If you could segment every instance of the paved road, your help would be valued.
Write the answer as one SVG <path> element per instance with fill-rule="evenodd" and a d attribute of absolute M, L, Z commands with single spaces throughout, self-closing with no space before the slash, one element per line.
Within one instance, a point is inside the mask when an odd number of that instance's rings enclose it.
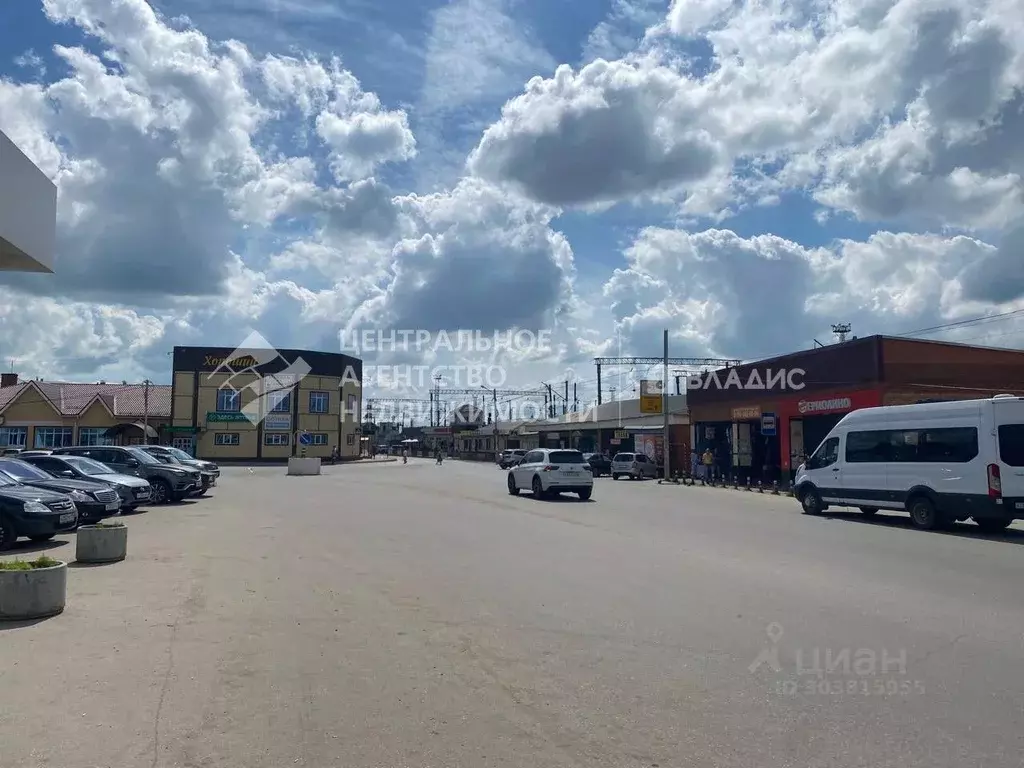
<path fill-rule="evenodd" d="M 71 571 L 68 609 L 60 618 L 0 632 L 0 765 L 23 768 L 184 767 L 443 768 L 496 766 L 769 766 L 972 766 L 1020 766 L 1024 717 L 1023 533 L 994 538 L 917 532 L 898 521 L 804 517 L 791 500 L 718 490 L 599 480 L 594 500 L 541 502 L 505 494 L 502 473 L 489 465 L 410 463 L 330 468 L 321 478 L 284 478 L 280 469 L 228 469 L 214 499 L 129 517 L 131 557 L 119 565 Z M 837 668 L 822 678 L 803 673 L 828 657 Z"/>

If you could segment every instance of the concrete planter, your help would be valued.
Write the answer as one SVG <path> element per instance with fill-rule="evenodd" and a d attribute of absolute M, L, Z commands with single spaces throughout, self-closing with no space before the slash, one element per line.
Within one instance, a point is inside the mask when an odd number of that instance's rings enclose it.
<path fill-rule="evenodd" d="M 59 614 L 65 609 L 67 564 L 60 562 L 51 567 L 14 571 L 0 570 L 0 621 L 27 620 L 45 618 Z"/>
<path fill-rule="evenodd" d="M 92 563 L 97 564 L 118 562 L 126 558 L 127 550 L 127 526 L 122 525 L 114 526 L 94 526 L 86 525 L 78 528 L 76 547 L 76 561 L 83 563 Z"/>
<path fill-rule="evenodd" d="M 299 476 L 312 476 L 321 474 L 321 458 L 311 458 L 293 457 L 288 459 L 288 465 L 287 474 Z"/>

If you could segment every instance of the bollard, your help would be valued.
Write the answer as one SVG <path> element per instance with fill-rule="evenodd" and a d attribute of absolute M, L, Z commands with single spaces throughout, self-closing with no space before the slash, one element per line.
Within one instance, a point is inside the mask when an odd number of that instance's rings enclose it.
<path fill-rule="evenodd" d="M 733 488 L 737 490 L 739 489 L 739 479 L 737 475 L 733 475 Z"/>
<path fill-rule="evenodd" d="M 775 480 L 774 482 L 773 480 L 773 492 L 772 490 L 773 495 L 780 495 L 779 485 L 779 481 Z"/>
<path fill-rule="evenodd" d="M 763 483 L 760 479 L 757 484 L 757 487 L 758 493 L 764 493 Z"/>
<path fill-rule="evenodd" d="M 749 476 L 746 479 L 746 491 L 749 492 L 751 491 L 751 480 Z"/>

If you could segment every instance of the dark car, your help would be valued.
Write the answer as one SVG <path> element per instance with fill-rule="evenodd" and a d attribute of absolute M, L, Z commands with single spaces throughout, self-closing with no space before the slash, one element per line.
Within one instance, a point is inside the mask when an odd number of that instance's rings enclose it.
<path fill-rule="evenodd" d="M 55 456 L 47 454 L 34 456 L 25 456 L 22 460 L 56 477 L 73 478 L 96 481 L 108 484 L 118 492 L 122 501 L 121 513 L 126 514 L 151 501 L 153 491 L 148 481 L 136 476 L 115 473 L 111 468 L 92 459 L 80 456 Z"/>
<path fill-rule="evenodd" d="M 149 453 L 157 459 L 172 464 L 178 464 L 190 468 L 199 470 L 201 474 L 202 485 L 192 493 L 195 495 L 203 495 L 212 487 L 216 486 L 220 473 L 219 467 L 216 463 L 204 460 L 200 460 L 177 448 L 168 446 L 146 445 L 140 445 L 139 448 Z"/>
<path fill-rule="evenodd" d="M 611 474 L 611 459 L 606 455 L 599 453 L 585 453 L 584 457 L 590 466 L 593 477 L 598 477 Z"/>
<path fill-rule="evenodd" d="M 153 503 L 159 504 L 171 501 L 180 501 L 201 485 L 201 476 L 199 471 L 179 465 L 166 464 L 159 461 L 150 454 L 134 446 L 76 446 L 59 448 L 52 455 L 58 456 L 65 455 L 85 456 L 106 465 L 118 473 L 137 476 L 148 481 L 151 485 Z"/>
<path fill-rule="evenodd" d="M 0 473 L 0 551 L 10 548 L 19 537 L 26 537 L 34 541 L 46 541 L 63 531 L 73 530 L 78 524 L 78 513 L 74 503 L 66 494 L 35 487 L 20 484 L 4 473 Z"/>
<path fill-rule="evenodd" d="M 22 484 L 69 495 L 78 510 L 80 524 L 94 522 L 119 514 L 122 502 L 119 494 L 110 484 L 97 481 L 55 477 L 47 472 L 23 460 L 8 458 L 0 458 L 0 471 Z"/>

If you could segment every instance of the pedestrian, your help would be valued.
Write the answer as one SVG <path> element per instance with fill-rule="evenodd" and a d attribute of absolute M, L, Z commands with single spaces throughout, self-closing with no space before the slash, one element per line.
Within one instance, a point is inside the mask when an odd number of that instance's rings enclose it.
<path fill-rule="evenodd" d="M 704 452 L 702 456 L 702 477 L 706 480 L 710 480 L 712 475 L 713 468 L 715 460 L 713 451 L 709 447 Z"/>

